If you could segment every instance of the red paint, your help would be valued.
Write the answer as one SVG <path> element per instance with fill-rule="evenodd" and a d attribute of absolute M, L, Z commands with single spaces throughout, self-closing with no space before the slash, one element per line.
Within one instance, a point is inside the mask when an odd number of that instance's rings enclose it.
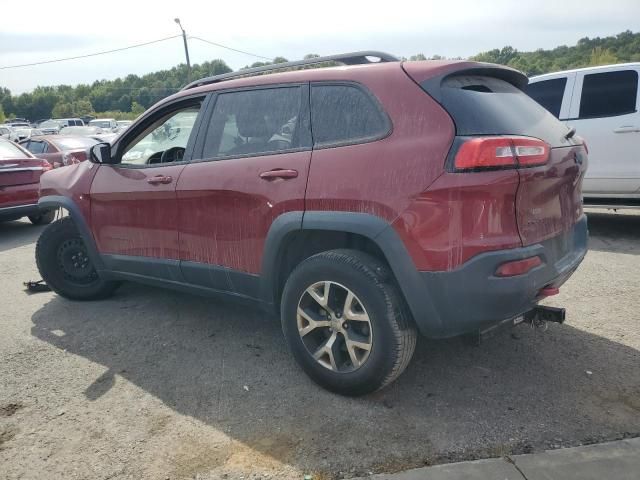
<path fill-rule="evenodd" d="M 273 220 L 278 216 L 289 211 L 304 211 L 304 197 L 311 152 L 300 152 L 197 163 L 191 164 L 184 171 L 177 186 L 178 204 L 181 213 L 179 221 L 180 241 L 180 259 L 219 265 L 252 273 L 260 273 L 265 239 Z M 260 178 L 263 172 L 277 169 L 298 171 L 298 175 L 287 178 Z"/>
<path fill-rule="evenodd" d="M 543 166 L 519 169 L 520 181 L 516 205 L 518 225 L 524 247 L 556 236 L 571 229 L 583 214 L 581 187 L 583 178 L 587 168 L 586 152 L 582 146 L 552 149 L 548 163 Z"/>
<path fill-rule="evenodd" d="M 560 293 L 560 289 L 556 287 L 547 287 L 542 289 L 541 289 L 539 293 L 539 297 L 547 297 L 557 295 Z"/>
<path fill-rule="evenodd" d="M 0 159 L 0 209 L 8 207 L 12 207 L 24 205 L 31 205 L 37 203 L 40 177 L 43 171 L 50 169 L 50 165 L 36 158 L 27 151 L 17 145 L 12 144 L 20 149 L 27 158 L 20 158 Z"/>
<path fill-rule="evenodd" d="M 95 240 L 99 251 L 103 253 L 155 257 L 171 259 L 179 259 L 178 248 L 178 226 L 179 222 L 178 205 L 175 189 L 179 177 L 185 165 L 170 165 L 147 168 L 132 168 L 104 165 L 99 166 L 91 187 L 91 222 Z M 149 183 L 149 180 L 159 176 L 172 177 L 170 182 Z"/>
<path fill-rule="evenodd" d="M 351 79 L 363 83 L 378 99 L 389 116 L 394 129 L 388 137 L 378 141 L 357 145 L 317 150 L 313 151 L 306 198 L 306 209 L 311 210 L 345 211 L 366 213 L 378 216 L 392 223 L 411 205 L 413 199 L 417 197 L 443 172 L 445 158 L 455 135 L 453 122 L 447 113 L 404 73 L 398 64 L 379 65 L 379 75 L 371 74 L 372 70 L 362 67 L 331 72 L 331 78 L 342 80 Z"/>
<path fill-rule="evenodd" d="M 521 241 L 516 221 L 515 202 L 519 181 L 517 169 L 466 173 L 444 173 L 425 191 L 420 194 L 392 225 L 403 241 L 419 270 L 426 271 L 442 271 L 454 269 L 475 255 L 487 251 L 521 247 Z"/>

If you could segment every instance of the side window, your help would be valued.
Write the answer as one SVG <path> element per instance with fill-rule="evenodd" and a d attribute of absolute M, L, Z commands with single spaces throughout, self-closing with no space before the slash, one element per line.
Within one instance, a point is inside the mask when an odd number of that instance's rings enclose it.
<path fill-rule="evenodd" d="M 591 118 L 620 115 L 632 113 L 636 110 L 636 103 L 638 84 L 638 72 L 631 70 L 619 71 L 584 75 L 581 98 L 579 118 Z"/>
<path fill-rule="evenodd" d="M 356 143 L 374 139 L 385 135 L 390 129 L 389 121 L 370 95 L 356 86 L 344 85 L 311 85 L 311 115 L 314 146 L 326 146 L 341 143 Z"/>
<path fill-rule="evenodd" d="M 526 93 L 557 118 L 559 117 L 562 102 L 568 78 L 564 77 L 552 79 L 540 81 L 528 84 L 526 88 Z"/>
<path fill-rule="evenodd" d="M 198 103 L 166 114 L 152 123 L 140 134 L 126 145 L 120 163 L 124 165 L 144 165 L 161 164 L 182 161 L 197 118 L 201 108 L 201 100 Z"/>
<path fill-rule="evenodd" d="M 309 148 L 306 122 L 302 120 L 303 88 L 296 86 L 222 93 L 217 98 L 204 145 L 203 158 L 210 159 L 241 155 L 257 155 Z"/>

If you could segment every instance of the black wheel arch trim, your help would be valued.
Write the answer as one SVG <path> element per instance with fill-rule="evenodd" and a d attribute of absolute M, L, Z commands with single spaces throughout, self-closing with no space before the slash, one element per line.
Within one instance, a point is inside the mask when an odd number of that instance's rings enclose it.
<path fill-rule="evenodd" d="M 40 197 L 38 204 L 41 208 L 62 208 L 66 209 L 73 220 L 85 244 L 89 256 L 96 270 L 99 272 L 104 270 L 104 264 L 95 244 L 94 238 L 88 225 L 78 205 L 73 200 L 68 197 L 57 195 Z"/>
<path fill-rule="evenodd" d="M 336 231 L 362 235 L 376 244 L 384 254 L 416 323 L 424 334 L 435 334 L 441 330 L 441 318 L 427 290 L 423 279 L 399 236 L 388 222 L 377 216 L 364 213 L 325 211 L 307 211 L 303 212 L 288 212 L 277 217 L 269 230 L 265 244 L 260 281 L 260 293 L 262 302 L 271 306 L 277 306 L 276 290 L 277 274 L 286 246 L 286 237 L 296 231 L 313 230 Z"/>

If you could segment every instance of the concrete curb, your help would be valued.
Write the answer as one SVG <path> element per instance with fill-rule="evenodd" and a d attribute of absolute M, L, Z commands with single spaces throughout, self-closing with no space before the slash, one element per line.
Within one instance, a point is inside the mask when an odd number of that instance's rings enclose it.
<path fill-rule="evenodd" d="M 369 480 L 575 480 L 640 480 L 640 438 L 635 438 L 601 444 L 547 451 L 537 454 L 516 455 L 502 458 L 464 462 L 421 468 L 393 474 L 381 474 L 368 477 Z"/>

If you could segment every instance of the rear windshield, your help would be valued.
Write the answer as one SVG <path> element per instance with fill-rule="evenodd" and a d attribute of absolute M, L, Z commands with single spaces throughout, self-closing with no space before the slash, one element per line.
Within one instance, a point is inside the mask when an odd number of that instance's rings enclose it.
<path fill-rule="evenodd" d="M 109 121 L 95 120 L 88 123 L 90 124 L 88 125 L 102 128 L 110 128 L 111 124 L 111 122 Z"/>
<path fill-rule="evenodd" d="M 69 137 L 67 138 L 61 137 L 49 140 L 64 151 L 69 150 L 90 148 L 92 146 L 100 142 L 99 141 L 89 137 Z"/>
<path fill-rule="evenodd" d="M 13 143 L 14 142 L 0 140 L 0 160 L 5 159 L 13 159 L 32 158 L 27 154 L 20 148 Z"/>
<path fill-rule="evenodd" d="M 535 137 L 544 140 L 552 146 L 566 146 L 565 136 L 568 129 L 550 113 L 518 88 L 503 80 L 489 76 L 457 75 L 445 79 L 441 86 L 441 103 L 455 121 L 457 135 L 465 136 L 482 135 L 519 135 Z"/>

